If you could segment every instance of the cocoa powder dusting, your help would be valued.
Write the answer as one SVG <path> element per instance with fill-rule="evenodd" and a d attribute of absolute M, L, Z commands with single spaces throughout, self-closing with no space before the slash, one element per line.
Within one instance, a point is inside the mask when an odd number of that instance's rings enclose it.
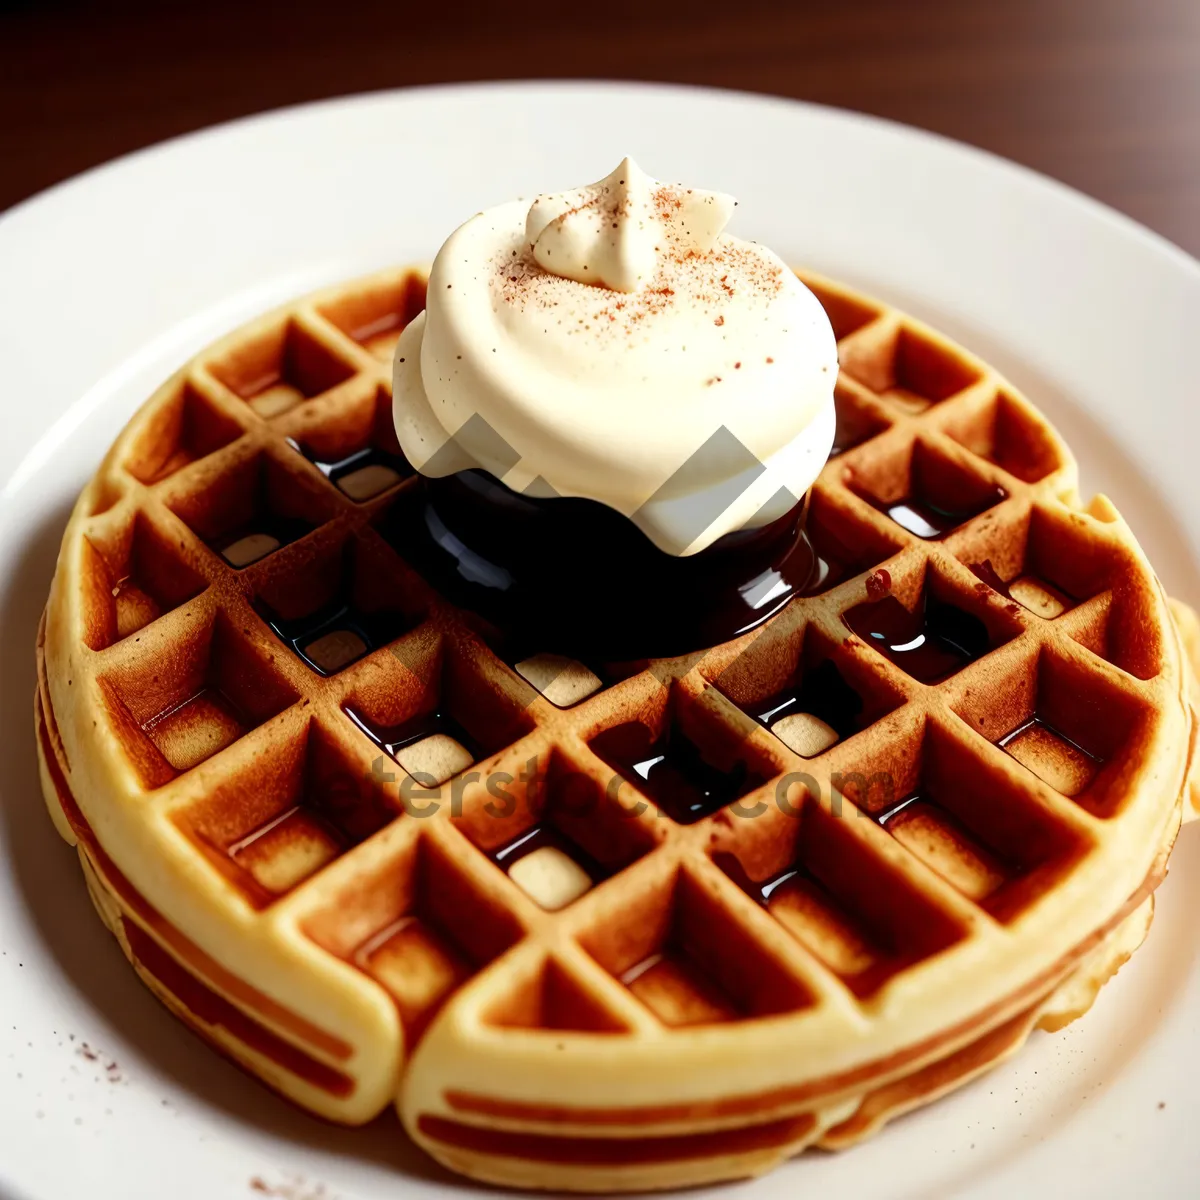
<path fill-rule="evenodd" d="M 277 1200 L 338 1200 L 322 1183 L 310 1183 L 300 1176 L 296 1175 L 287 1176 L 282 1182 L 272 1183 L 257 1175 L 248 1180 L 249 1190 L 264 1196 L 273 1197 Z"/>
<path fill-rule="evenodd" d="M 664 228 L 657 269 L 649 284 L 635 293 L 622 293 L 595 287 L 594 307 L 586 307 L 575 328 L 608 330 L 610 336 L 633 335 L 643 323 L 669 310 L 675 302 L 713 311 L 714 325 L 723 325 L 726 317 L 718 310 L 745 289 L 767 302 L 784 288 L 783 268 L 764 259 L 752 245 L 720 242 L 706 254 L 683 246 L 678 214 L 683 205 L 681 189 L 664 184 L 652 194 L 656 217 Z M 495 265 L 495 281 L 501 302 L 525 310 L 531 307 L 544 313 L 548 321 L 562 320 L 555 310 L 561 307 L 581 311 L 579 284 L 548 272 L 536 262 L 528 245 L 521 252 L 499 257 Z M 615 223 L 625 205 L 609 201 L 607 211 Z M 585 292 L 583 297 L 585 307 L 594 297 Z"/>

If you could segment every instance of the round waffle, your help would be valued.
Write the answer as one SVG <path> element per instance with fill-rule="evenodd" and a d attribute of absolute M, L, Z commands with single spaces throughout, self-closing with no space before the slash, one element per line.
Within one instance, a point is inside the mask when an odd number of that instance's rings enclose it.
<path fill-rule="evenodd" d="M 129 425 L 82 496 L 68 527 L 39 642 L 38 728 L 45 796 L 59 830 L 78 850 L 96 907 L 151 990 L 204 1037 L 292 1100 L 334 1121 L 364 1123 L 394 1102 L 409 1134 L 449 1168 L 504 1185 L 592 1191 L 670 1187 L 756 1174 L 809 1145 L 844 1147 L 1013 1053 L 1034 1026 L 1054 1028 L 1086 1010 L 1101 984 L 1141 942 L 1181 817 L 1192 815 L 1193 675 L 1180 629 L 1197 641 L 1190 613 L 1174 618 L 1140 547 L 1107 499 L 1082 507 L 1070 451 L 1028 401 L 984 364 L 920 323 L 843 287 L 806 275 L 839 336 L 838 443 L 810 498 L 808 530 L 826 571 L 820 588 L 740 640 L 668 661 L 583 664 L 520 645 L 448 604 L 404 562 L 416 483 L 391 430 L 389 357 L 401 328 L 424 304 L 424 275 L 406 269 L 331 289 L 254 322 L 209 349 L 161 388 Z M 597 555 L 596 588 L 639 586 Z"/>

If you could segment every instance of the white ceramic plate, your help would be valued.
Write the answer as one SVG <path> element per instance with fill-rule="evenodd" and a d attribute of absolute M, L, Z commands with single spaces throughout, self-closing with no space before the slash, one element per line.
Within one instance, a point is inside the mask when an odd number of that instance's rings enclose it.
<path fill-rule="evenodd" d="M 38 793 L 31 720 L 34 633 L 69 505 L 122 425 L 159 381 L 213 337 L 289 295 L 382 265 L 429 258 L 452 227 L 482 206 L 599 177 L 628 152 L 654 174 L 730 191 L 741 199 L 734 228 L 801 262 L 908 307 L 994 362 L 1057 421 L 1082 462 L 1085 485 L 1115 497 L 1173 593 L 1200 602 L 1200 409 L 1195 362 L 1200 325 L 1200 263 L 1098 204 L 1005 162 L 915 131 L 835 111 L 734 94 L 661 87 L 550 84 L 447 88 L 377 95 L 281 112 L 175 141 L 90 173 L 0 217 L 0 1062 L 0 1195 L 6 1200 L 221 1200 L 274 1194 L 300 1200 L 483 1194 L 445 1174 L 408 1146 L 391 1114 L 364 1131 L 336 1130 L 293 1110 L 189 1035 L 141 986 L 91 911 L 75 857 L 54 834 Z M 1200 1102 L 1200 837 L 1193 828 L 1182 835 L 1149 944 L 1103 993 L 1090 1017 L 1058 1035 L 1036 1035 L 1017 1060 L 844 1156 L 812 1154 L 721 1196 L 971 1197 L 1195 1194 L 1200 1148 L 1193 1121 Z"/>

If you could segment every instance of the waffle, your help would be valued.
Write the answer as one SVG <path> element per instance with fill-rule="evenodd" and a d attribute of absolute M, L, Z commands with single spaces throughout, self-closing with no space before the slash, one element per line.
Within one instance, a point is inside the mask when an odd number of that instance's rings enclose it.
<path fill-rule="evenodd" d="M 1055 1028 L 1087 1010 L 1099 987 L 1142 941 L 1182 816 L 1192 816 L 1193 712 L 1195 617 L 1179 606 L 1177 622 L 1131 531 L 1104 497 L 1082 506 L 1070 451 L 1027 400 L 983 363 L 918 322 L 834 283 L 806 275 L 839 336 L 838 442 L 810 497 L 808 529 L 825 571 L 819 590 L 738 641 L 668 661 L 581 664 L 521 645 L 444 601 L 404 560 L 415 482 L 391 431 L 389 358 L 401 328 L 424 305 L 424 275 L 401 269 L 332 289 L 253 322 L 203 353 L 153 395 L 113 448 L 70 519 L 39 640 L 37 715 L 44 793 L 59 831 L 78 851 L 95 906 L 142 978 L 172 1011 L 227 1055 L 297 1104 L 338 1123 L 366 1123 L 393 1103 L 408 1134 L 448 1168 L 485 1181 L 559 1191 L 667 1188 L 758 1174 L 808 1146 L 845 1147 L 1015 1052 L 1034 1027 Z M 637 587 L 610 564 L 597 563 L 597 587 Z M 931 652 L 911 657 L 914 628 Z"/>

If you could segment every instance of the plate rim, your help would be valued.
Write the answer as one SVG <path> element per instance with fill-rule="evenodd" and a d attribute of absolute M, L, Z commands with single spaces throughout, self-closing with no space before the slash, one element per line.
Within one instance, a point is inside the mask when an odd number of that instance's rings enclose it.
<path fill-rule="evenodd" d="M 1113 223 L 1119 230 L 1143 240 L 1147 248 L 1166 253 L 1185 269 L 1195 273 L 1200 283 L 1200 260 L 1164 235 L 1116 207 L 1065 181 L 971 142 L 877 114 L 804 99 L 717 85 L 640 80 L 521 77 L 517 78 L 434 83 L 403 87 L 372 89 L 270 107 L 162 138 L 84 169 L 35 192 L 0 212 L 0 254 L 8 223 L 49 200 L 55 200 L 99 177 L 160 154 L 186 151 L 193 145 L 242 129 L 297 118 L 317 110 L 377 103 L 397 98 L 436 98 L 454 93 L 621 90 L 660 94 L 684 94 L 810 111 L 829 119 L 873 126 L 906 136 L 924 139 L 968 155 L 1032 184 L 1089 208 L 1093 214 Z"/>
<path fill-rule="evenodd" d="M 54 204 L 88 189 L 98 176 L 118 174 L 134 163 L 178 153 L 189 154 L 194 145 L 249 127 L 304 119 L 310 111 L 388 102 L 398 97 L 417 100 L 457 93 L 570 90 L 573 94 L 612 89 L 634 91 L 644 94 L 697 95 L 740 103 L 765 104 L 784 109 L 804 108 L 819 118 L 878 127 L 907 138 L 931 141 L 1007 175 L 1046 194 L 1085 208 L 1119 234 L 1135 238 L 1142 250 L 1153 253 L 1185 272 L 1191 284 L 1200 285 L 1200 262 L 1174 243 L 1126 215 L 1064 183 L 981 148 L 933 132 L 872 115 L 814 103 L 732 89 L 644 82 L 557 80 L 521 80 L 429 85 L 416 88 L 386 89 L 278 107 L 172 137 L 98 165 L 27 198 L 0 215 L 0 263 L 4 259 L 9 236 L 33 213 L 49 212 Z M 7 484 L 18 473 L 26 455 L 19 453 L 10 471 L 0 472 L 0 494 L 7 494 Z M 49 434 L 49 423 L 43 420 L 38 442 Z M 10 524 L 0 513 L 0 527 Z M 14 514 L 12 526 L 19 524 Z"/>

